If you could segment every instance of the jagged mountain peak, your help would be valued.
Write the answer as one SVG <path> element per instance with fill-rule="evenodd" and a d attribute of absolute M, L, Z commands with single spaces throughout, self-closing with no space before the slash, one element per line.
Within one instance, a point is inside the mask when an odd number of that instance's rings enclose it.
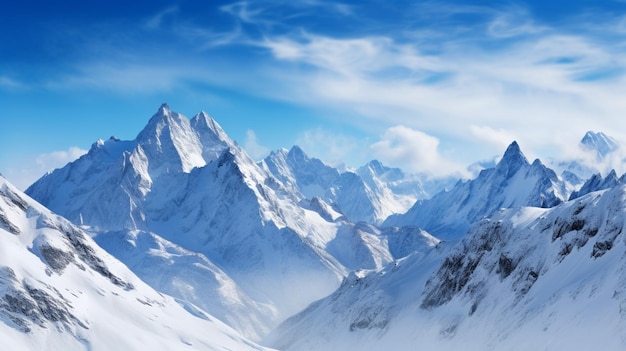
<path fill-rule="evenodd" d="M 287 155 L 289 159 L 296 163 L 307 162 L 311 160 L 309 156 L 297 145 L 294 145 L 289 151 Z"/>
<path fill-rule="evenodd" d="M 218 136 L 221 141 L 230 140 L 222 128 L 209 114 L 204 111 L 202 111 L 195 115 L 191 120 L 191 125 L 196 131 L 200 132 L 204 131 L 208 131 Z"/>
<path fill-rule="evenodd" d="M 202 150 L 202 157 L 206 162 L 210 162 L 218 158 L 222 151 L 227 148 L 236 148 L 236 143 L 231 139 L 217 122 L 204 111 L 201 111 L 192 118 L 190 122 L 191 128 L 197 136 L 201 144 Z"/>
<path fill-rule="evenodd" d="M 617 174 L 615 170 L 611 170 L 607 176 L 603 178 L 601 174 L 597 173 L 591 176 L 582 186 L 578 191 L 574 191 L 570 196 L 569 200 L 575 199 L 590 193 L 596 191 L 612 188 L 618 185 L 626 183 L 626 174 L 618 178 Z"/>
<path fill-rule="evenodd" d="M 619 145 L 617 141 L 613 138 L 609 136 L 602 132 L 598 132 L 588 131 L 582 139 L 581 138 L 580 145 L 582 149 L 589 151 L 596 151 L 599 157 L 604 157 L 608 154 L 618 149 Z"/>
<path fill-rule="evenodd" d="M 367 166 L 375 170 L 378 170 L 383 171 L 387 168 L 378 160 L 372 160 L 365 164 Z"/>
<path fill-rule="evenodd" d="M 137 139 L 143 139 L 142 136 L 145 137 L 152 134 L 154 131 L 159 132 L 166 126 L 175 123 L 185 123 L 186 117 L 176 112 L 172 111 L 167 103 L 163 103 L 158 109 L 156 113 L 151 117 L 148 123 L 144 129 L 138 135 Z"/>
<path fill-rule="evenodd" d="M 270 152 L 267 158 L 270 159 L 274 159 L 278 157 L 285 159 L 286 159 L 287 156 L 289 152 L 289 150 L 285 148 L 278 148 L 280 149 L 273 150 Z"/>
<path fill-rule="evenodd" d="M 392 182 L 402 180 L 407 176 L 401 169 L 397 168 L 391 168 L 384 165 L 381 161 L 377 160 L 371 160 L 363 166 L 356 170 L 356 173 L 365 178 L 367 178 L 368 173 L 370 177 L 372 176 L 377 177 L 383 180 Z M 421 188 L 421 184 L 418 186 Z"/>
<path fill-rule="evenodd" d="M 501 208 L 507 208 L 523 206 L 552 207 L 567 199 L 568 195 L 563 183 L 557 176 L 555 172 L 548 168 L 538 159 L 531 165 L 523 154 L 518 144 L 514 141 L 507 149 L 504 155 L 496 167 L 481 171 L 477 178 L 466 182 L 459 182 L 449 192 L 444 191 L 435 195 L 429 200 L 419 201 L 406 213 L 402 215 L 392 215 L 385 221 L 384 225 L 392 226 L 407 225 L 417 225 L 445 239 L 457 239 L 464 235 L 471 224 L 486 216 L 490 215 Z"/>
<path fill-rule="evenodd" d="M 524 154 L 523 154 L 519 145 L 516 141 L 513 141 L 507 148 L 502 158 L 495 167 L 498 168 L 508 168 L 514 170 L 518 169 L 522 166 L 528 165 L 530 164 Z"/>
<path fill-rule="evenodd" d="M 151 162 L 149 165 L 152 173 L 158 174 L 175 172 L 179 170 L 189 172 L 194 168 L 201 167 L 214 160 L 227 148 L 235 147 L 236 143 L 232 141 L 217 122 L 204 111 L 195 115 L 191 120 L 182 114 L 172 111 L 167 104 L 163 104 L 152 117 L 146 126 L 137 136 L 136 142 L 142 146 Z"/>

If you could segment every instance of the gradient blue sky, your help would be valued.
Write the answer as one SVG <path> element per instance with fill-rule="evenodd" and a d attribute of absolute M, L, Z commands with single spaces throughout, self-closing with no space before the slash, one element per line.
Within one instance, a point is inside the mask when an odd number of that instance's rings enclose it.
<path fill-rule="evenodd" d="M 87 150 L 96 139 L 112 136 L 132 140 L 163 101 L 169 103 L 171 108 L 190 117 L 203 109 L 216 119 L 228 133 L 258 159 L 269 150 L 298 144 L 308 153 L 335 165 L 342 161 L 356 167 L 373 158 L 412 171 L 425 171 L 437 176 L 459 171 L 471 162 L 500 154 L 514 138 L 530 158 L 570 154 L 586 130 L 604 131 L 619 140 L 626 140 L 626 3 L 622 1 L 381 1 L 333 2 L 318 0 L 292 1 L 34 1 L 4 2 L 0 16 L 0 93 L 2 123 L 0 127 L 0 172 L 22 189 L 50 168 L 58 167 Z"/>

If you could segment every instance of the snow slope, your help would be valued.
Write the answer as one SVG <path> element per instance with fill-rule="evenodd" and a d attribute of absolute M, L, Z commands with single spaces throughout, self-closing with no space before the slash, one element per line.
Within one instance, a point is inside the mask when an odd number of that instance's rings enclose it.
<path fill-rule="evenodd" d="M 87 154 L 70 164 L 45 176 L 30 187 L 27 193 L 73 221 L 90 227 L 96 240 L 155 288 L 204 308 L 250 338 L 257 340 L 282 320 L 335 290 L 349 270 L 363 268 L 378 269 L 396 258 L 390 253 L 388 237 L 374 227 L 350 223 L 320 198 L 297 199 L 289 182 L 276 178 L 259 166 L 206 114 L 200 113 L 190 120 L 162 105 L 134 141 L 122 141 L 114 138 L 96 143 Z M 352 197 L 355 206 L 362 202 Z M 298 153 L 293 157 L 307 157 Z"/>
<path fill-rule="evenodd" d="M 396 226 L 413 225 L 418 226 L 441 238 L 449 240 L 457 240 L 465 234 L 470 225 L 502 208 L 508 208 L 524 206 L 549 207 L 556 205 L 567 199 L 569 194 L 564 182 L 551 170 L 542 164 L 537 158 L 531 165 L 521 151 L 517 143 L 513 142 L 507 149 L 504 155 L 495 167 L 481 171 L 475 179 L 466 182 L 460 181 L 450 190 L 438 193 L 429 199 L 418 201 L 407 213 L 392 215 L 384 222 L 382 226 Z"/>
<path fill-rule="evenodd" d="M 118 232 L 92 233 L 97 244 L 109 252 L 115 253 L 116 257 L 126 265 L 145 282 L 157 290 L 181 300 L 193 302 L 197 306 L 251 339 L 257 340 L 267 333 L 277 317 L 277 311 L 270 305 L 264 305 L 254 301 L 230 277 L 203 254 L 186 250 L 168 241 L 153 233 L 134 230 Z"/>
<path fill-rule="evenodd" d="M 238 145 L 228 138 L 218 124 L 203 112 L 191 119 L 172 111 L 164 103 L 134 141 L 121 141 L 113 138 L 105 142 L 99 140 L 86 155 L 61 169 L 49 173 L 30 187 L 27 193 L 74 222 L 90 226 L 94 232 L 117 232 L 131 237 L 136 230 L 149 232 L 177 247 L 175 252 L 186 252 L 184 261 L 193 266 L 186 271 L 194 272 L 194 260 L 187 253 L 200 254 L 203 261 L 210 261 L 212 267 L 220 267 L 253 302 L 244 305 L 253 309 L 252 315 L 266 315 L 272 322 L 249 326 L 255 321 L 245 309 L 229 312 L 239 318 L 232 325 L 252 337 L 256 337 L 281 319 L 335 290 L 346 270 L 338 261 L 323 250 L 324 243 L 332 239 L 334 225 L 324 225 L 325 221 L 312 211 L 309 216 L 288 197 L 281 184 L 260 169 Z M 167 289 L 178 298 L 198 297 L 191 301 L 221 315 L 221 302 L 211 302 L 211 297 L 220 295 L 221 284 L 214 284 L 211 291 L 195 295 L 176 289 Z M 110 245 L 112 255 L 123 257 L 128 254 L 122 245 Z M 195 284 L 204 278 L 189 272 L 189 285 L 200 288 L 208 286 Z M 157 261 L 163 263 L 155 267 L 155 274 L 161 274 L 170 269 L 168 261 Z M 154 253 L 147 244 L 144 251 L 133 253 L 147 260 Z M 138 270 L 143 279 L 154 282 L 150 275 Z M 267 314 L 268 305 L 275 312 Z M 315 288 L 306 288 L 312 283 Z"/>
<path fill-rule="evenodd" d="M 477 223 L 463 240 L 450 250 L 443 244 L 429 254 L 414 254 L 379 271 L 356 273 L 347 278 L 336 292 L 286 321 L 268 337 L 267 342 L 284 350 L 318 350 L 341 349 L 378 350 L 384 349 L 407 350 L 421 349 L 436 350 L 586 350 L 600 347 L 604 350 L 622 350 L 626 348 L 626 235 L 626 186 L 619 185 L 609 190 L 595 192 L 549 209 L 537 208 L 523 208 L 503 210 Z"/>
<path fill-rule="evenodd" d="M 259 350 L 264 349 L 248 341 L 233 330 L 206 313 L 190 304 L 181 305 L 170 297 L 162 295 L 146 285 L 122 264 L 96 245 L 88 235 L 65 219 L 54 214 L 31 199 L 0 177 L 0 331 L 3 349 L 18 350 L 144 350 L 148 349 L 169 350 Z"/>

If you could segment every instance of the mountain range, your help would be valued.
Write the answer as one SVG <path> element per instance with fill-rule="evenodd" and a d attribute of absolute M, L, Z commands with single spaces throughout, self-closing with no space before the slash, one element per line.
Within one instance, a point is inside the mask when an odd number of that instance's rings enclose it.
<path fill-rule="evenodd" d="M 234 330 L 190 303 L 165 296 L 148 286 L 119 261 L 104 251 L 81 229 L 67 220 L 51 212 L 15 188 L 0 176 L 0 300 L 0 331 L 3 347 L 8 350 L 109 350 L 113 349 L 206 350 L 224 349 L 253 350 L 265 349 L 247 340 Z"/>
<path fill-rule="evenodd" d="M 256 164 L 235 142 L 229 139 L 218 124 L 203 112 L 190 119 L 172 111 L 164 103 L 133 141 L 123 141 L 113 138 L 95 143 L 87 154 L 63 168 L 48 174 L 28 188 L 26 192 L 49 208 L 75 222 L 88 227 L 96 241 L 125 263 L 155 288 L 191 302 L 222 318 L 248 337 L 258 340 L 282 320 L 336 289 L 348 271 L 359 268 L 379 269 L 395 259 L 389 247 L 388 233 L 393 232 L 393 240 L 402 235 L 423 235 L 420 230 L 382 231 L 373 226 L 349 221 L 334 202 L 330 205 L 314 193 L 308 198 L 300 191 L 311 184 L 303 183 L 300 189 L 267 171 L 267 163 Z M 291 155 L 300 162 L 303 168 L 315 166 L 335 176 L 329 186 L 354 184 L 341 182 L 342 175 L 314 159 L 310 159 L 295 147 Z M 360 200 L 372 194 L 363 181 L 348 191 Z M 355 173 L 348 173 L 349 178 L 359 178 Z M 392 170 L 380 167 L 381 172 Z M 315 176 L 318 169 L 309 172 Z"/>
<path fill-rule="evenodd" d="M 384 349 L 411 350 L 417 347 L 432 350 L 462 349 L 467 350 L 585 350 L 600 346 L 604 349 L 617 350 L 624 348 L 626 319 L 626 238 L 623 233 L 626 225 L 626 186 L 620 185 L 611 189 L 592 193 L 549 209 L 534 207 L 502 210 L 474 224 L 465 237 L 456 245 L 440 245 L 428 252 L 417 252 L 379 271 L 361 271 L 350 275 L 334 293 L 287 320 L 268 337 L 267 344 L 285 350 L 316 350 L 339 349 L 379 350 Z"/>
<path fill-rule="evenodd" d="M 136 350 L 149 333 L 160 333 L 151 343 L 163 342 L 165 349 L 182 349 L 181 342 L 195 349 L 261 349 L 260 344 L 283 350 L 372 349 L 411 349 L 418 342 L 427 349 L 565 349 L 602 342 L 610 351 L 626 347 L 624 283 L 624 181 L 613 170 L 604 177 L 585 160 L 556 161 L 560 175 L 538 159 L 530 163 L 515 140 L 496 163 L 477 163 L 469 168 L 478 169 L 473 179 L 433 179 L 385 166 L 376 159 L 355 170 L 339 170 L 307 155 L 299 146 L 276 150 L 257 163 L 204 111 L 189 119 L 163 104 L 133 140 L 97 140 L 86 155 L 42 177 L 22 194 L 4 180 L 0 216 L 2 247 L 19 247 L 4 263 L 3 287 L 2 326 L 20 349 L 29 349 L 24 340 L 45 340 L 43 330 L 52 329 L 60 345 L 98 349 L 120 345 Z M 578 146 L 599 162 L 618 153 L 619 143 L 604 134 L 588 132 Z M 116 321 L 134 314 L 129 331 L 111 339 L 97 326 Z M 105 311 L 76 308 L 106 300 L 112 307 Z M 45 292 L 43 299 L 30 291 L 32 286 Z M 154 307 L 154 317 L 148 317 L 145 305 Z M 49 303 L 59 308 L 45 312 Z"/>

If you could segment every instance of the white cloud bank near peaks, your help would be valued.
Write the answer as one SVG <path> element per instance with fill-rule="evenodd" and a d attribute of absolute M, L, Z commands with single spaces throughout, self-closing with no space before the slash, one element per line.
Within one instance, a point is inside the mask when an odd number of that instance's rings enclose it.
<path fill-rule="evenodd" d="M 484 141 L 486 143 L 499 149 L 505 150 L 508 145 L 516 139 L 514 135 L 508 131 L 500 128 L 496 129 L 488 126 L 483 126 L 471 125 L 469 128 L 470 133 L 478 140 Z"/>
<path fill-rule="evenodd" d="M 246 136 L 244 144 L 244 148 L 246 151 L 255 161 L 264 158 L 268 154 L 270 150 L 266 147 L 259 144 L 256 134 L 253 130 L 249 129 L 246 132 Z"/>
<path fill-rule="evenodd" d="M 401 125 L 397 125 L 386 130 L 379 141 L 370 146 L 374 156 L 385 164 L 415 172 L 423 172 L 433 176 L 442 176 L 456 173 L 463 174 L 465 171 L 463 166 L 450 161 L 443 158 L 438 150 L 439 144 L 439 139 L 420 131 Z"/>

